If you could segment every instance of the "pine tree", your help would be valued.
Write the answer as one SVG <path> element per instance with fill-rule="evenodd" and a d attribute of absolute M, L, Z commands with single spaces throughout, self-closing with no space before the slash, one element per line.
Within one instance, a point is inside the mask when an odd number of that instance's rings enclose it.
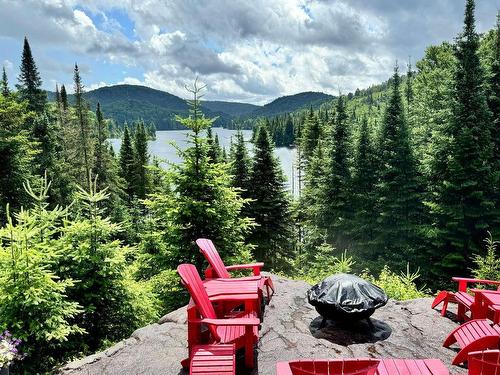
<path fill-rule="evenodd" d="M 492 117 L 488 108 L 484 88 L 484 76 L 477 52 L 479 44 L 479 37 L 475 29 L 474 11 L 475 5 L 474 0 L 467 0 L 465 12 L 464 29 L 457 39 L 455 53 L 457 64 L 454 75 L 453 105 L 450 123 L 441 129 L 443 137 L 447 140 L 436 154 L 434 165 L 434 173 L 442 178 L 437 182 L 435 198 L 431 206 L 436 222 L 435 242 L 441 252 L 433 254 L 434 271 L 441 277 L 449 273 L 466 272 L 466 267 L 473 252 L 479 251 L 482 241 L 486 236 L 486 231 L 492 226 L 494 205 L 492 198 L 492 185 L 494 181 L 492 166 L 493 143 L 491 138 Z"/>
<path fill-rule="evenodd" d="M 77 149 L 82 169 L 79 180 L 86 183 L 85 187 L 90 185 L 90 179 L 92 175 L 92 162 L 93 158 L 92 145 L 92 140 L 93 136 L 90 125 L 89 113 L 89 108 L 84 96 L 84 87 L 82 82 L 77 64 L 75 64 L 74 72 L 75 108 L 75 113 L 76 117 L 75 121 L 79 129 Z"/>
<path fill-rule="evenodd" d="M 144 124 L 141 120 L 136 126 L 134 134 L 134 140 L 133 144 L 134 148 L 133 158 L 134 168 L 134 187 L 135 195 L 140 199 L 144 199 L 149 189 L 149 174 L 146 166 L 149 164 L 149 158 L 147 140 L 147 135 Z"/>
<path fill-rule="evenodd" d="M 134 185 L 135 181 L 134 170 L 134 152 L 131 138 L 130 133 L 126 124 L 125 123 L 123 136 L 121 144 L 120 153 L 119 160 L 120 158 L 120 174 L 125 184 L 124 189 L 128 196 L 130 201 L 134 194 Z"/>
<path fill-rule="evenodd" d="M 60 94 L 62 106 L 63 110 L 67 110 L 68 108 L 68 100 L 67 93 L 65 87 L 65 85 L 62 85 Z"/>
<path fill-rule="evenodd" d="M 256 246 L 255 255 L 258 260 L 263 261 L 271 267 L 283 267 L 287 257 L 292 256 L 290 212 L 289 207 L 289 199 L 284 185 L 285 180 L 275 155 L 267 127 L 264 123 L 259 127 L 254 144 L 254 153 L 249 188 L 249 195 L 252 200 L 248 208 L 249 216 L 254 218 L 257 225 L 252 231 L 249 241 Z"/>
<path fill-rule="evenodd" d="M 415 241 L 418 221 L 421 210 L 416 168 L 416 164 L 412 153 L 408 126 L 406 121 L 400 89 L 400 78 L 396 65 L 391 82 L 391 92 L 380 131 L 378 148 L 379 158 L 377 174 L 379 178 L 376 188 L 377 209 L 378 213 L 377 221 L 376 248 L 380 257 L 394 261 L 400 256 L 404 257 L 400 261 L 408 259 Z"/>
<path fill-rule="evenodd" d="M 287 115 L 286 118 L 283 135 L 283 146 L 290 147 L 294 145 L 295 141 L 294 127 L 292 119 L 290 115 Z"/>
<path fill-rule="evenodd" d="M 340 249 L 346 248 L 347 226 L 352 214 L 352 197 L 351 184 L 350 163 L 349 156 L 351 152 L 351 138 L 348 126 L 345 99 L 342 95 L 337 100 L 335 117 L 328 145 L 325 170 L 325 179 L 323 187 L 324 210 L 319 227 L 326 230 L 327 242 Z"/>
<path fill-rule="evenodd" d="M 2 95 L 6 96 L 10 95 L 10 89 L 8 85 L 8 80 L 5 68 L 5 66 L 4 65 L 2 75 L 2 79 L 0 82 L 0 91 Z"/>
<path fill-rule="evenodd" d="M 301 137 L 300 142 L 302 162 L 306 170 L 310 158 L 321 136 L 321 130 L 319 122 L 313 111 L 311 107 L 303 125 Z"/>
<path fill-rule="evenodd" d="M 208 156 L 209 156 L 212 162 L 217 163 L 221 161 L 222 153 L 222 151 L 219 142 L 218 135 L 216 134 L 214 138 L 211 127 L 207 129 L 207 139 L 209 150 Z"/>
<path fill-rule="evenodd" d="M 31 49 L 27 39 L 25 36 L 20 70 L 20 74 L 18 78 L 19 83 L 17 86 L 20 100 L 27 100 L 28 104 L 28 109 L 40 114 L 45 110 L 47 99 L 45 91 L 41 89 L 42 83 L 39 73 L 32 55 Z"/>

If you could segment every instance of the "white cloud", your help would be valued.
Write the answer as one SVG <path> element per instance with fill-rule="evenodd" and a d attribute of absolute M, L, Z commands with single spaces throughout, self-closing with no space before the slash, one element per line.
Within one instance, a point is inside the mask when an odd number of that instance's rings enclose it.
<path fill-rule="evenodd" d="M 124 66 L 136 68 L 140 75 L 134 77 L 128 72 L 122 82 L 143 84 L 183 96 L 187 95 L 183 86 L 198 76 L 208 85 L 207 99 L 235 99 L 258 103 L 263 103 L 278 96 L 310 90 L 332 93 L 347 92 L 379 82 L 389 77 L 396 59 L 403 60 L 409 55 L 418 58 L 428 44 L 451 38 L 461 30 L 463 1 L 449 0 L 403 0 L 396 2 L 389 0 L 370 2 L 362 0 L 174 0 L 166 2 L 162 0 L 133 1 L 129 0 L 0 0 L 0 9 L 3 16 L 0 25 L 0 36 L 20 40 L 27 34 L 32 43 L 47 49 L 70 51 L 77 57 L 112 63 L 121 72 Z M 478 18 L 481 31 L 494 25 L 496 8 L 491 2 L 478 2 Z M 108 13 L 115 9 L 123 10 L 133 23 L 133 41 L 127 37 L 122 25 Z M 52 72 L 59 64 L 48 61 L 43 67 Z M 98 79 L 90 79 L 97 82 L 88 87 L 98 87 L 105 83 Z M 101 24 L 94 24 L 95 15 L 104 20 Z"/>

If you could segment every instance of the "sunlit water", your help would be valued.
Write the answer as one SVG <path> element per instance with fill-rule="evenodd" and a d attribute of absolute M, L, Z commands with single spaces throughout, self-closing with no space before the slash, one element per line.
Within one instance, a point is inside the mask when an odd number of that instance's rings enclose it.
<path fill-rule="evenodd" d="M 177 155 L 177 151 L 173 144 L 182 149 L 187 148 L 186 137 L 187 130 L 173 130 L 169 131 L 156 131 L 156 140 L 148 142 L 149 150 L 150 154 L 160 158 L 163 162 L 163 166 L 168 168 L 168 163 L 180 163 L 182 159 Z M 279 160 L 284 174 L 287 180 L 287 188 L 297 194 L 297 174 L 295 171 L 295 177 L 292 182 L 293 171 L 297 162 L 296 157 L 296 150 L 284 147 L 276 148 L 275 153 Z M 236 131 L 227 129 L 217 128 L 213 128 L 213 135 L 217 134 L 219 139 L 220 145 L 225 148 L 226 152 L 229 153 L 231 138 L 235 136 Z M 243 130 L 243 134 L 246 141 L 248 141 L 248 148 L 251 152 L 253 143 L 249 142 L 252 132 L 249 130 Z M 109 139 L 116 153 L 118 153 L 120 148 L 121 143 L 121 139 Z"/>

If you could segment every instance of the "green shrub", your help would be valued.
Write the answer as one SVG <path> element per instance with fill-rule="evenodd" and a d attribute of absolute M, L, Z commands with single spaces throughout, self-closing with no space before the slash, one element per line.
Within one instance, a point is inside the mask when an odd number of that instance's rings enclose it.
<path fill-rule="evenodd" d="M 309 260 L 299 257 L 296 262 L 295 265 L 299 272 L 298 278 L 302 279 L 312 284 L 316 283 L 327 277 L 336 273 L 351 273 L 352 267 L 355 263 L 351 256 L 347 256 L 347 250 L 340 254 L 340 257 L 334 256 L 335 249 L 331 246 L 327 244 L 323 244 L 318 247 L 313 258 Z M 297 277 L 297 275 L 292 275 L 292 277 Z"/>
<path fill-rule="evenodd" d="M 412 273 L 409 270 L 409 266 L 408 264 L 406 273 L 401 272 L 399 275 L 390 270 L 388 266 L 385 265 L 378 277 L 374 277 L 366 271 L 360 276 L 366 279 L 383 289 L 388 296 L 396 300 L 405 300 L 426 297 L 427 293 L 416 285 L 415 281 L 419 278 L 419 271 Z"/>
<path fill-rule="evenodd" d="M 487 253 L 483 256 L 476 254 L 473 258 L 473 262 L 476 266 L 471 270 L 474 277 L 478 279 L 482 279 L 498 281 L 500 280 L 500 260 L 498 256 L 497 251 L 498 241 L 494 241 L 492 236 L 490 232 L 488 232 L 488 237 L 484 241 L 486 244 Z"/>

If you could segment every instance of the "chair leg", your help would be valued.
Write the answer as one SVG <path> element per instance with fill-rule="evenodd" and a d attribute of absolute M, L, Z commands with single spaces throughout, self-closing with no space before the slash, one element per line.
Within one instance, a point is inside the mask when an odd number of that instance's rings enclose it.
<path fill-rule="evenodd" d="M 443 303 L 443 306 L 441 312 L 441 316 L 443 316 L 443 318 L 446 314 L 448 305 L 448 299 L 445 299 Z"/>
<path fill-rule="evenodd" d="M 447 301 L 449 297 L 448 298 L 449 292 L 447 291 L 440 291 L 435 298 L 432 303 L 431 308 L 434 308 L 442 302 L 445 301 Z"/>
<path fill-rule="evenodd" d="M 249 326 L 247 326 L 245 330 L 245 367 L 249 368 L 253 368 L 254 366 L 254 353 L 253 348 L 254 342 L 253 331 L 253 327 Z"/>

